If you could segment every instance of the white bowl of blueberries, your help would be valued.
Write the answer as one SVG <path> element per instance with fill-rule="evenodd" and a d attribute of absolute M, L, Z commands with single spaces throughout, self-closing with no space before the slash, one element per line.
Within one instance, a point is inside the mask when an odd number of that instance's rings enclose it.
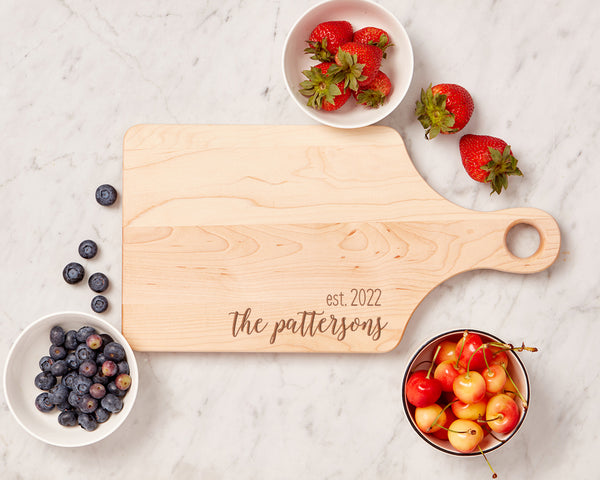
<path fill-rule="evenodd" d="M 4 387 L 7 403 L 17 422 L 35 438 L 52 445 L 66 447 L 86 446 L 103 439 L 112 433 L 125 421 L 133 406 L 137 395 L 139 374 L 133 350 L 119 331 L 107 322 L 89 314 L 76 312 L 63 312 L 45 316 L 27 327 L 20 335 L 10 349 L 4 371 Z"/>

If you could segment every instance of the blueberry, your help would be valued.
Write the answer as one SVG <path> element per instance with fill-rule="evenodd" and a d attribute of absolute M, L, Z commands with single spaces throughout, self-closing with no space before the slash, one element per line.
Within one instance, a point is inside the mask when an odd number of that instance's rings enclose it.
<path fill-rule="evenodd" d="M 54 362 L 54 360 L 49 356 L 42 356 L 39 362 L 39 366 L 41 370 L 45 372 L 49 372 Z"/>
<path fill-rule="evenodd" d="M 76 336 L 78 343 L 82 343 L 86 342 L 88 336 L 96 333 L 96 331 L 93 327 L 89 326 L 83 326 L 77 331 Z"/>
<path fill-rule="evenodd" d="M 123 391 L 128 390 L 131 385 L 132 381 L 130 375 L 126 374 L 123 373 L 118 375 L 115 380 L 115 384 L 118 389 Z"/>
<path fill-rule="evenodd" d="M 69 393 L 68 398 L 68 402 L 72 407 L 79 408 L 83 398 L 84 398 L 84 394 L 79 394 L 74 390 Z"/>
<path fill-rule="evenodd" d="M 66 349 L 62 346 L 55 345 L 51 345 L 49 349 L 49 353 L 51 358 L 56 361 L 56 360 L 60 360 L 65 358 L 67 354 Z"/>
<path fill-rule="evenodd" d="M 93 382 L 90 378 L 81 375 L 77 375 L 73 380 L 73 391 L 79 394 L 85 394 L 89 393 L 89 389 Z"/>
<path fill-rule="evenodd" d="M 67 402 L 70 391 L 66 386 L 60 383 L 50 389 L 48 393 L 49 395 L 49 400 L 55 405 L 64 404 L 62 403 Z"/>
<path fill-rule="evenodd" d="M 129 366 L 127 361 L 123 360 L 117 364 L 118 372 L 118 374 L 130 374 L 130 371 Z"/>
<path fill-rule="evenodd" d="M 117 192 L 114 187 L 108 184 L 104 184 L 99 186 L 96 190 L 95 195 L 96 200 L 100 205 L 105 206 L 109 206 L 115 203 L 117 196 Z"/>
<path fill-rule="evenodd" d="M 96 356 L 96 362 L 99 367 L 101 367 L 104 362 L 108 360 L 104 354 L 103 351 Z"/>
<path fill-rule="evenodd" d="M 100 334 L 100 335 L 102 339 L 103 345 L 106 345 L 114 341 L 114 340 L 110 335 L 106 334 Z"/>
<path fill-rule="evenodd" d="M 118 372 L 118 368 L 116 364 L 116 363 L 111 360 L 108 360 L 103 363 L 101 368 L 102 372 L 103 375 L 107 377 L 111 377 L 115 376 Z"/>
<path fill-rule="evenodd" d="M 49 372 L 41 372 L 34 378 L 34 383 L 36 387 L 42 390 L 48 390 L 55 386 L 57 382 L 56 377 Z"/>
<path fill-rule="evenodd" d="M 91 413 L 95 411 L 98 405 L 98 400 L 94 398 L 89 394 L 85 394 L 82 398 L 80 403 L 79 408 L 82 413 Z"/>
<path fill-rule="evenodd" d="M 98 272 L 91 275 L 88 280 L 88 284 L 91 289 L 95 292 L 99 293 L 103 292 L 107 289 L 109 285 L 109 281 L 105 274 Z"/>
<path fill-rule="evenodd" d="M 64 347 L 68 350 L 73 350 L 77 347 L 78 343 L 76 336 L 76 331 L 74 330 L 70 330 L 66 332 L 65 336 Z"/>
<path fill-rule="evenodd" d="M 122 345 L 116 342 L 111 342 L 105 346 L 104 351 L 105 356 L 111 360 L 116 361 L 114 362 L 119 362 L 125 359 L 125 351 Z"/>
<path fill-rule="evenodd" d="M 64 344 L 65 340 L 65 333 L 62 327 L 58 326 L 54 326 L 50 331 L 50 340 L 51 344 L 57 345 L 60 346 Z"/>
<path fill-rule="evenodd" d="M 106 386 L 110 381 L 109 377 L 106 377 L 100 370 L 97 374 L 92 377 L 92 381 L 95 383 L 102 384 L 100 385 Z"/>
<path fill-rule="evenodd" d="M 86 377 L 90 377 L 94 376 L 97 372 L 98 368 L 95 362 L 90 360 L 89 360 L 82 362 L 79 368 L 79 374 L 84 376 Z"/>
<path fill-rule="evenodd" d="M 71 262 L 64 267 L 63 272 L 63 277 L 66 282 L 70 284 L 75 284 L 81 281 L 84 277 L 85 272 L 83 266 L 76 262 Z"/>
<path fill-rule="evenodd" d="M 73 384 L 74 378 L 78 376 L 78 374 L 76 371 L 72 371 L 63 376 L 62 381 L 61 383 L 70 389 L 73 389 Z"/>
<path fill-rule="evenodd" d="M 68 367 L 72 370 L 77 370 L 79 367 L 81 363 L 77 356 L 73 351 L 66 356 L 65 361 Z"/>
<path fill-rule="evenodd" d="M 60 403 L 56 405 L 56 407 L 60 412 L 69 411 L 73 409 L 71 405 L 68 403 L 68 399 L 64 402 Z"/>
<path fill-rule="evenodd" d="M 114 381 L 112 381 L 106 385 L 106 390 L 108 393 L 118 397 L 124 397 L 127 392 L 126 391 L 126 390 L 119 389 Z"/>
<path fill-rule="evenodd" d="M 95 383 L 90 386 L 89 392 L 92 397 L 96 399 L 100 399 L 105 396 L 106 392 L 106 389 L 104 385 L 99 383 Z"/>
<path fill-rule="evenodd" d="M 93 431 L 97 428 L 98 424 L 94 417 L 86 413 L 82 413 L 78 415 L 78 422 L 79 424 L 84 430 L 89 431 Z"/>
<path fill-rule="evenodd" d="M 49 395 L 47 392 L 43 392 L 36 397 L 35 401 L 35 405 L 38 410 L 42 412 L 48 412 L 54 409 L 55 405 L 49 400 Z"/>
<path fill-rule="evenodd" d="M 76 413 L 72 410 L 67 410 L 60 413 L 58 417 L 58 422 L 60 425 L 69 427 L 78 425 L 78 417 Z"/>
<path fill-rule="evenodd" d="M 122 399 L 111 393 L 110 393 L 101 399 L 101 407 L 112 413 L 116 413 L 120 411 L 123 407 Z"/>
<path fill-rule="evenodd" d="M 95 361 L 96 353 L 86 345 L 84 344 L 80 344 L 75 351 L 75 354 L 80 361 L 80 362 L 89 361 Z"/>
<path fill-rule="evenodd" d="M 51 367 L 50 371 L 53 375 L 57 377 L 61 377 L 69 372 L 69 368 L 67 363 L 65 359 L 61 359 L 54 362 L 54 363 Z"/>
<path fill-rule="evenodd" d="M 101 348 L 102 344 L 102 338 L 97 334 L 91 334 L 86 340 L 86 344 L 90 349 L 94 350 L 98 350 Z"/>
<path fill-rule="evenodd" d="M 91 302 L 91 307 L 94 312 L 98 313 L 102 313 L 107 310 L 108 306 L 108 301 L 106 297 L 102 295 L 98 295 L 94 297 L 93 298 Z"/>
<path fill-rule="evenodd" d="M 101 407 L 99 407 L 94 411 L 94 416 L 95 418 L 98 423 L 103 423 L 107 421 L 110 417 L 111 415 L 112 414 L 105 409 Z"/>
<path fill-rule="evenodd" d="M 85 259 L 91 259 L 96 255 L 98 250 L 97 245 L 94 241 L 90 240 L 85 240 L 79 244 L 78 251 L 80 256 Z"/>

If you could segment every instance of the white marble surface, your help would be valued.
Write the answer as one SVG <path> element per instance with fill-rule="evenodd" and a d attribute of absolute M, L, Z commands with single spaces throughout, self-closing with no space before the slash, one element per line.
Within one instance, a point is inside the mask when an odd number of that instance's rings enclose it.
<path fill-rule="evenodd" d="M 453 202 L 481 211 L 528 205 L 546 210 L 557 219 L 563 234 L 559 258 L 547 272 L 524 276 L 487 271 L 464 273 L 434 290 L 417 309 L 398 348 L 386 355 L 137 354 L 141 372 L 139 400 L 123 428 L 98 445 L 72 450 L 50 447 L 29 436 L 12 418 L 2 394 L 0 398 L 0 478 L 41 478 L 43 469 L 67 472 L 69 478 L 140 478 L 196 478 L 209 479 L 488 478 L 490 473 L 482 459 L 446 457 L 417 440 L 403 413 L 399 386 L 408 357 L 421 342 L 438 332 L 463 326 L 488 330 L 503 338 L 537 345 L 541 352 L 524 358 L 532 382 L 533 402 L 526 424 L 510 443 L 489 456 L 501 478 L 597 478 L 598 402 L 600 386 L 598 379 L 600 233 L 599 218 L 598 129 L 600 10 L 593 0 L 554 2 L 380 0 L 405 26 L 415 49 L 415 77 L 406 99 L 384 123 L 399 130 L 418 169 L 432 187 Z M 191 123 L 312 124 L 289 98 L 282 82 L 280 55 L 287 29 L 313 1 L 156 0 L 107 2 L 76 0 L 5 0 L 0 3 L 0 128 L 1 145 L 0 216 L 0 364 L 4 365 L 10 344 L 32 320 L 58 310 L 89 310 L 90 292 L 87 286 L 70 287 L 60 278 L 63 265 L 77 257 L 76 247 L 83 238 L 96 238 L 102 251 L 91 267 L 107 273 L 112 283 L 107 295 L 113 306 L 103 317 L 120 326 L 121 207 L 100 208 L 92 197 L 97 184 L 108 182 L 121 187 L 121 143 L 126 128 L 140 122 Z M 510 142 L 525 174 L 498 198 L 468 178 L 460 165 L 457 136 L 427 142 L 412 113 L 420 88 L 432 82 L 457 82 L 471 90 L 477 109 L 465 132 L 497 135 Z M 522 234 L 517 244 L 531 249 L 532 238 Z"/>

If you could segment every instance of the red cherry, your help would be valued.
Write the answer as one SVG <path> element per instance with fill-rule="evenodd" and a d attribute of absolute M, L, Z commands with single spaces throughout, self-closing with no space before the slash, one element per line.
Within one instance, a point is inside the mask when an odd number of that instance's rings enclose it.
<path fill-rule="evenodd" d="M 486 343 L 484 346 L 482 339 L 478 334 L 465 332 L 466 334 L 457 342 L 456 349 L 456 354 L 460 365 L 471 370 L 481 370 L 486 367 L 486 358 L 489 363 L 492 359 L 492 353 Z"/>
<path fill-rule="evenodd" d="M 440 398 L 442 390 L 441 382 L 429 374 L 431 373 L 424 370 L 420 370 L 413 373 L 409 378 L 406 385 L 406 395 L 408 402 L 416 407 L 424 407 L 433 404 Z"/>

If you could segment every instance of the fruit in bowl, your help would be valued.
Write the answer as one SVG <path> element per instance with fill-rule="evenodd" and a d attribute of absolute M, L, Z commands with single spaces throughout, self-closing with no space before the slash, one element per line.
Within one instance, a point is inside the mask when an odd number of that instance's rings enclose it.
<path fill-rule="evenodd" d="M 410 361 L 405 374 L 403 384 L 404 409 L 414 430 L 429 444 L 444 452 L 456 455 L 475 455 L 484 454 L 499 447 L 512 437 L 524 421 L 529 405 L 529 386 L 527 373 L 516 352 L 537 351 L 536 348 L 507 343 L 488 333 L 474 330 L 456 330 L 439 335 L 420 348 Z"/>

